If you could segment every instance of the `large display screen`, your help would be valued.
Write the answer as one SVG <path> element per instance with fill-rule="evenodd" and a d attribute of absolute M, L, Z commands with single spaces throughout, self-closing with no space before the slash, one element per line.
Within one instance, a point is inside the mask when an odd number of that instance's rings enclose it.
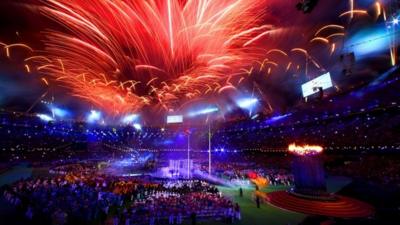
<path fill-rule="evenodd" d="M 303 97 L 306 97 L 314 94 L 318 92 L 321 87 L 324 90 L 329 88 L 333 86 L 331 78 L 329 71 L 328 73 L 322 75 L 302 85 L 302 89 Z"/>
<path fill-rule="evenodd" d="M 167 122 L 168 124 L 175 123 L 182 123 L 183 121 L 183 116 L 181 115 L 170 115 L 172 116 L 167 116 Z"/>

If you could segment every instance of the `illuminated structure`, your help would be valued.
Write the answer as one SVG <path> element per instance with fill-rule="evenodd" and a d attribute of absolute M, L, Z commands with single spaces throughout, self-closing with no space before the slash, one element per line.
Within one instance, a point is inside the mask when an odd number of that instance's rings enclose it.
<path fill-rule="evenodd" d="M 323 149 L 321 146 L 313 145 L 309 145 L 299 146 L 295 144 L 291 144 L 288 149 L 290 153 L 291 152 L 294 153 L 297 155 L 303 156 L 306 155 L 315 155 L 320 153 L 324 150 Z"/>
<path fill-rule="evenodd" d="M 323 150 L 322 146 L 303 145 L 305 146 L 296 146 L 295 144 L 291 144 L 287 150 L 295 155 L 293 162 L 293 170 L 295 186 L 291 192 L 292 194 L 301 196 L 305 197 L 316 198 L 331 199 L 331 197 L 326 191 L 325 173 L 324 172 L 323 165 L 319 157 Z"/>
<path fill-rule="evenodd" d="M 280 208 L 311 215 L 320 215 L 332 217 L 348 218 L 367 217 L 374 214 L 374 208 L 370 205 L 361 201 L 351 198 L 342 196 L 327 192 L 323 165 L 320 159 L 320 155 L 324 149 L 320 146 L 306 145 L 302 146 L 298 146 L 295 144 L 290 144 L 288 150 L 295 155 L 293 163 L 294 187 L 288 191 L 278 191 L 268 193 L 265 198 L 271 204 Z"/>
<path fill-rule="evenodd" d="M 193 170 L 193 160 L 182 159 L 180 160 L 169 160 L 169 164 L 168 171 L 172 177 L 181 177 L 190 178 L 190 176 L 189 171 Z"/>

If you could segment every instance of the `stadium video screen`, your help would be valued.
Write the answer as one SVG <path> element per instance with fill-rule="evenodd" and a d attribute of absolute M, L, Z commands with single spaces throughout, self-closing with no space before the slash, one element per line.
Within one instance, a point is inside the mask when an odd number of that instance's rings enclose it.
<path fill-rule="evenodd" d="M 318 92 L 321 87 L 324 90 L 329 88 L 333 86 L 331 78 L 329 71 L 328 73 L 322 75 L 302 85 L 302 89 L 303 97 L 306 97 L 314 94 Z"/>
<path fill-rule="evenodd" d="M 183 116 L 181 115 L 170 115 L 172 116 L 167 116 L 167 122 L 168 124 L 177 123 L 182 123 L 183 121 Z"/>

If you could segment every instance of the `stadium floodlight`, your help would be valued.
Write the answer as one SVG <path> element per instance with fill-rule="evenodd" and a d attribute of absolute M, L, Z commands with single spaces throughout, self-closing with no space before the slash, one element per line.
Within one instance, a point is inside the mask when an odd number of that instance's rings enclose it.
<path fill-rule="evenodd" d="M 243 109 L 251 110 L 251 108 L 257 104 L 259 100 L 256 98 L 244 98 L 246 99 L 241 99 L 237 101 L 237 103 L 238 107 L 239 107 Z"/>
<path fill-rule="evenodd" d="M 399 18 L 394 18 L 392 21 L 393 26 L 394 25 L 398 25 L 400 21 L 399 22 Z"/>
<path fill-rule="evenodd" d="M 50 109 L 52 113 L 55 117 L 63 118 L 67 116 L 69 114 L 68 111 L 67 111 L 63 109 L 58 107 L 53 106 L 51 107 L 50 108 Z"/>
<path fill-rule="evenodd" d="M 141 130 L 142 128 L 142 126 L 140 124 L 136 123 L 132 125 L 134 126 L 133 127 L 137 130 Z"/>
<path fill-rule="evenodd" d="M 92 123 L 97 121 L 101 119 L 101 112 L 95 110 L 91 110 L 89 115 L 87 117 L 87 122 Z"/>
<path fill-rule="evenodd" d="M 259 117 L 259 116 L 258 112 L 257 114 L 254 115 L 250 118 L 253 120 Z"/>
<path fill-rule="evenodd" d="M 189 113 L 189 116 L 192 117 L 200 115 L 204 115 L 216 112 L 220 111 L 219 110 L 217 107 L 207 107 L 209 108 L 202 109 L 198 111 L 196 111 Z"/>
<path fill-rule="evenodd" d="M 51 116 L 44 114 L 37 114 L 37 118 L 38 117 L 42 120 L 48 122 L 49 121 L 53 121 L 54 120 Z"/>
<path fill-rule="evenodd" d="M 121 121 L 125 124 L 129 124 L 135 122 L 139 117 L 139 115 L 135 114 L 128 114 L 130 115 L 125 115 L 127 116 L 123 117 Z"/>

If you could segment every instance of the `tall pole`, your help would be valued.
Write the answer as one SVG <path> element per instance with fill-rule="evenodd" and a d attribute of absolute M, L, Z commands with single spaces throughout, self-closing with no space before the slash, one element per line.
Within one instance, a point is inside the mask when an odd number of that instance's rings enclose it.
<path fill-rule="evenodd" d="M 210 176 L 211 174 L 211 134 L 210 123 L 207 125 L 209 125 L 208 128 L 208 133 L 209 147 L 208 151 L 209 161 L 209 166 L 208 171 Z"/>
<path fill-rule="evenodd" d="M 190 134 L 188 131 L 188 139 L 187 144 L 188 142 L 187 151 L 187 169 L 188 179 L 190 179 Z"/>

